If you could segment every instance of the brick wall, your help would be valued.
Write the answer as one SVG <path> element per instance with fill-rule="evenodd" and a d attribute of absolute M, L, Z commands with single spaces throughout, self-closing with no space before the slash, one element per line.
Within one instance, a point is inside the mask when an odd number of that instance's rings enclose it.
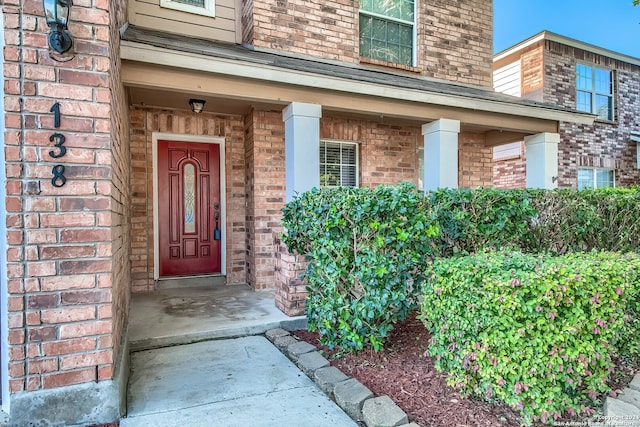
<path fill-rule="evenodd" d="M 305 314 L 306 300 L 308 293 L 306 289 L 306 283 L 303 278 L 308 266 L 308 263 L 303 255 L 295 254 L 290 253 L 286 245 L 280 241 L 280 235 L 274 235 L 276 263 L 275 284 L 276 291 L 275 300 L 276 307 L 289 316 L 299 316 Z"/>
<path fill-rule="evenodd" d="M 131 181 L 131 275 L 133 292 L 146 292 L 154 290 L 153 189 L 153 155 L 152 150 L 153 132 L 200 136 L 225 137 L 226 221 L 227 283 L 245 283 L 245 251 L 244 162 L 243 123 L 240 117 L 230 116 L 221 116 L 204 112 L 197 114 L 187 111 L 132 107 L 130 111 Z"/>
<path fill-rule="evenodd" d="M 402 182 L 412 182 L 417 183 L 418 175 L 418 159 L 417 155 L 418 143 L 422 139 L 420 127 L 395 125 L 327 116 L 320 119 L 320 138 L 324 139 L 359 142 L 360 170 L 360 185 L 364 187 L 372 187 L 384 184 L 390 185 Z"/>
<path fill-rule="evenodd" d="M 523 53 L 521 59 L 521 93 L 523 98 L 542 102 L 544 94 L 544 44 L 539 45 Z"/>
<path fill-rule="evenodd" d="M 274 236 L 281 232 L 281 210 L 285 201 L 284 125 L 281 111 L 263 111 L 254 110 L 245 117 L 245 195 L 247 203 L 246 224 L 247 282 L 255 289 L 275 288 L 275 261 Z"/>
<path fill-rule="evenodd" d="M 361 186 L 372 187 L 379 185 L 393 185 L 402 182 L 410 182 L 417 183 L 418 177 L 418 161 L 417 150 L 422 138 L 421 129 L 417 127 L 406 127 L 372 123 L 365 123 L 361 148 Z"/>
<path fill-rule="evenodd" d="M 614 121 L 597 120 L 593 125 L 580 125 L 562 122 L 560 129 L 561 141 L 559 147 L 559 187 L 577 188 L 577 168 L 582 167 L 598 167 L 615 169 L 616 185 L 623 186 L 640 183 L 640 173 L 636 164 L 636 144 L 630 140 L 630 132 L 638 129 L 638 117 L 640 117 L 640 67 L 553 42 L 547 41 L 545 57 L 545 101 L 570 108 L 575 108 L 575 64 L 579 62 L 601 68 L 614 70 L 615 116 Z"/>
<path fill-rule="evenodd" d="M 493 177 L 493 183 L 496 188 L 509 189 L 521 189 L 526 187 L 526 154 L 524 148 L 521 151 L 522 155 L 498 160 L 494 160 Z"/>
<path fill-rule="evenodd" d="M 475 133 L 461 132 L 459 138 L 459 187 L 466 188 L 489 187 L 493 187 L 493 167 L 492 148 L 484 146 L 484 135 Z"/>
<path fill-rule="evenodd" d="M 114 192 L 114 184 L 123 176 L 119 171 L 112 175 L 114 158 L 121 150 L 111 146 L 119 143 L 118 116 L 113 117 L 111 102 L 118 104 L 118 94 L 110 95 L 120 83 L 108 76 L 113 64 L 109 59 L 110 31 L 109 5 L 107 1 L 77 2 L 72 9 L 70 30 L 74 38 L 74 50 L 65 56 L 49 55 L 46 36 L 47 27 L 42 14 L 42 2 L 31 0 L 9 0 L 4 2 L 5 24 L 5 130 L 7 190 L 6 198 L 8 251 L 7 257 L 9 304 L 9 371 L 11 392 L 49 388 L 110 378 L 114 357 L 112 334 L 117 332 L 113 316 L 114 273 L 122 262 L 121 255 L 114 263 L 113 250 L 126 243 L 120 238 L 127 226 L 120 221 L 126 211 L 120 199 L 125 193 Z M 56 131 L 65 136 L 66 155 L 56 160 L 49 156 L 53 144 L 48 138 Z M 51 184 L 53 164 L 65 165 L 66 184 L 58 189 Z M 50 109 L 55 102 L 60 102 L 61 124 L 56 129 Z M 123 2 L 111 5 L 116 12 Z M 119 228 L 111 232 L 115 220 Z"/>
<path fill-rule="evenodd" d="M 253 19 L 243 23 L 245 27 L 245 41 L 250 42 L 247 38 L 249 34 L 253 34 L 252 43 L 257 47 L 351 63 L 357 62 L 358 48 L 358 3 L 351 0 L 339 0 L 332 2 L 320 2 L 312 0 L 252 0 L 253 12 Z"/>
<path fill-rule="evenodd" d="M 491 87 L 493 13 L 492 2 L 488 0 L 468 0 L 461 2 L 449 0 L 439 0 L 426 2 L 418 1 L 417 38 L 417 51 L 418 63 L 416 67 L 408 67 L 359 57 L 359 12 L 358 3 L 351 0 L 339 0 L 331 3 L 308 0 L 253 0 L 244 3 L 242 17 L 244 42 L 266 49 L 293 54 L 310 56 L 353 64 L 364 63 L 387 66 L 402 70 L 409 70 L 424 76 L 483 86 Z"/>
<path fill-rule="evenodd" d="M 126 20 L 126 0 L 108 1 L 110 22 L 109 41 L 109 93 L 104 93 L 102 98 L 112 106 L 111 121 L 111 158 L 103 160 L 112 167 L 111 215 L 110 222 L 112 234 L 111 254 L 113 261 L 113 268 L 110 286 L 112 287 L 112 305 L 111 310 L 105 307 L 99 315 L 106 317 L 111 315 L 113 319 L 113 328 L 112 341 L 114 359 L 118 357 L 123 333 L 126 329 L 128 318 L 131 282 L 129 253 L 131 244 L 130 237 L 130 170 L 131 164 L 128 140 L 128 117 L 125 92 L 120 76 L 120 62 L 119 58 L 120 44 L 119 30 Z M 98 373 L 99 380 L 111 378 L 113 374 L 113 365 L 101 368 Z M 109 341 L 106 337 L 103 341 Z"/>
<path fill-rule="evenodd" d="M 484 0 L 466 0 L 462 1 L 440 0 L 431 0 L 418 3 L 420 8 L 418 34 L 418 60 L 423 75 L 438 78 L 487 87 L 492 87 L 493 27 L 493 2 Z"/>

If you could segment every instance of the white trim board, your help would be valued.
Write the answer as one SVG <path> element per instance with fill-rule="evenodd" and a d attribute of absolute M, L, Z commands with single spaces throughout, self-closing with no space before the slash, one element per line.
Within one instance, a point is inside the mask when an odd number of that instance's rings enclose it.
<path fill-rule="evenodd" d="M 226 184 L 225 137 L 216 137 L 196 136 L 179 134 L 152 132 L 153 179 L 153 227 L 154 249 L 154 280 L 159 280 L 159 243 L 158 198 L 158 175 L 157 162 L 158 150 L 157 146 L 158 140 L 168 140 L 182 142 L 190 142 L 212 144 L 218 144 L 220 147 L 220 185 L 221 233 L 221 274 L 226 276 L 226 260 L 227 256 L 226 245 Z"/>

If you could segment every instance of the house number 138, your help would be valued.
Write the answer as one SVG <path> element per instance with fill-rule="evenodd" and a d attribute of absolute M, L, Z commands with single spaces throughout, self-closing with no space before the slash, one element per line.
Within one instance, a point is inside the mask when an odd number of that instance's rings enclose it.
<path fill-rule="evenodd" d="M 64 147 L 65 140 L 65 136 L 59 133 L 54 133 L 49 138 L 50 142 L 55 142 L 54 146 L 58 149 L 57 154 L 54 149 L 49 152 L 50 157 L 55 159 L 63 157 L 66 153 L 66 147 Z M 66 178 L 64 175 L 65 169 L 64 165 L 58 165 L 53 166 L 52 171 L 53 176 L 51 180 L 52 185 L 58 188 L 63 186 L 66 182 Z M 60 105 L 56 102 L 49 111 L 54 113 L 54 128 L 60 128 Z"/>

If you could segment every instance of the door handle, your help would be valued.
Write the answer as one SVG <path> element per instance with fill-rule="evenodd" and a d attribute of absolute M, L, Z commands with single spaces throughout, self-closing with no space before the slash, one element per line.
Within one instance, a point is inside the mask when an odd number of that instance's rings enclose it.
<path fill-rule="evenodd" d="M 215 211 L 214 216 L 216 224 L 214 232 L 214 240 L 221 240 L 221 231 L 219 227 L 219 223 L 220 213 L 218 212 L 220 207 L 219 203 L 215 202 L 217 203 L 214 203 L 214 207 Z"/>

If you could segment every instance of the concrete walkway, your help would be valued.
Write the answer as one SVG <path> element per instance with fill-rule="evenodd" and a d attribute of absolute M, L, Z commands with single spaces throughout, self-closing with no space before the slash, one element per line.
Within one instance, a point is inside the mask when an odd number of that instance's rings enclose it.
<path fill-rule="evenodd" d="M 263 336 L 249 336 L 241 338 L 210 341 L 143 351 L 132 353 L 131 365 L 132 370 L 129 382 L 128 416 L 120 421 L 120 427 L 169 427 L 222 426 L 226 427 L 243 426 L 306 426 L 310 427 L 341 426 L 358 426 L 305 375 Z"/>
<path fill-rule="evenodd" d="M 605 425 L 611 427 L 632 427 L 630 426 L 640 427 L 640 375 L 635 375 L 632 381 L 627 387 L 623 389 L 623 394 L 618 395 L 617 398 L 607 397 L 604 410 L 605 420 Z"/>

